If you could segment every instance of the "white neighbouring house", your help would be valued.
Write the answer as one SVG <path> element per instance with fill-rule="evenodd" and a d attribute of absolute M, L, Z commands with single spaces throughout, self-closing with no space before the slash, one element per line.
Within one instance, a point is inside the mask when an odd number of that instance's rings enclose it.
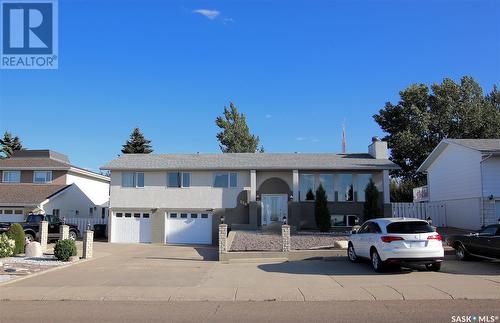
<path fill-rule="evenodd" d="M 447 226 L 475 230 L 489 224 L 498 223 L 500 216 L 500 139 L 443 139 L 419 168 L 417 171 L 427 173 L 427 201 L 443 203 L 445 207 Z"/>
<path fill-rule="evenodd" d="M 21 150 L 14 153 L 10 158 L 0 159 L 0 222 L 22 222 L 30 212 L 51 214 L 70 219 L 82 229 L 89 220 L 97 220 L 90 223 L 99 223 L 106 222 L 109 197 L 109 177 L 72 165 L 67 156 L 50 150 Z"/>

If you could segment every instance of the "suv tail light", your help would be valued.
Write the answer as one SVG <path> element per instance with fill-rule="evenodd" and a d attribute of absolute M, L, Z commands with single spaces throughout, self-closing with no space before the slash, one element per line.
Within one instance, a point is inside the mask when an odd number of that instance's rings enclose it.
<path fill-rule="evenodd" d="M 382 236 L 381 239 L 383 242 L 388 243 L 393 242 L 391 241 L 396 241 L 405 240 L 401 237 L 397 236 Z"/>
<path fill-rule="evenodd" d="M 442 236 L 439 234 L 434 234 L 436 235 L 431 235 L 426 238 L 429 240 L 433 240 L 442 241 Z"/>

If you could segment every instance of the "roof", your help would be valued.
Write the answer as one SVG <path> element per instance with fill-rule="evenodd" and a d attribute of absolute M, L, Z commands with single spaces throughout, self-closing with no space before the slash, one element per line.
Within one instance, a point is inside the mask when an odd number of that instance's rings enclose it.
<path fill-rule="evenodd" d="M 25 205 L 38 205 L 50 197 L 62 191 L 71 186 L 72 185 L 34 184 L 10 184 L 2 183 L 0 186 L 0 204 Z"/>
<path fill-rule="evenodd" d="M 301 170 L 328 169 L 396 169 L 397 165 L 386 159 L 376 159 L 366 153 L 351 154 L 316 153 L 215 153 L 211 154 L 123 154 L 100 168 L 104 170 L 252 170 L 284 170 L 297 169 Z"/>
<path fill-rule="evenodd" d="M 442 140 L 434 149 L 418 169 L 417 172 L 425 172 L 446 148 L 450 145 L 455 145 L 478 151 L 479 153 L 486 154 L 500 154 L 500 139 L 447 139 Z"/>
<path fill-rule="evenodd" d="M 465 147 L 483 152 L 500 152 L 500 139 L 445 139 L 445 141 L 457 144 Z"/>
<path fill-rule="evenodd" d="M 23 150 L 18 150 L 14 151 L 12 157 L 15 158 L 49 158 L 63 162 L 69 164 L 70 162 L 68 156 L 64 154 L 50 150 L 45 149 L 41 150 L 25 149 L 21 149 Z"/>
<path fill-rule="evenodd" d="M 47 158 L 14 158 L 10 157 L 12 158 L 0 159 L 0 169 L 9 168 L 45 168 L 69 169 L 72 165 L 60 161 Z"/>

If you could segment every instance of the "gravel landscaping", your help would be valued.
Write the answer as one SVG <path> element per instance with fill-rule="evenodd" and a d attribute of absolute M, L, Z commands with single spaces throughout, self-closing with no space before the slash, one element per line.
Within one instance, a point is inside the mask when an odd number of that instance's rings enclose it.
<path fill-rule="evenodd" d="M 281 233 L 275 232 L 249 231 L 236 231 L 235 236 L 230 248 L 230 251 L 281 251 L 282 243 Z M 328 248 L 334 248 L 334 241 L 345 240 L 348 238 L 347 237 L 338 233 L 333 232 L 329 233 L 325 233 L 310 231 L 305 232 L 300 232 L 292 233 L 291 238 L 291 250 L 304 250 Z"/>
<path fill-rule="evenodd" d="M 56 267 L 63 266 L 70 264 L 70 262 L 63 262 L 58 260 L 52 255 L 44 255 L 41 257 L 34 258 L 16 257 L 9 257 L 0 259 L 0 282 L 3 282 L 11 280 L 19 276 L 25 276 L 52 268 Z"/>

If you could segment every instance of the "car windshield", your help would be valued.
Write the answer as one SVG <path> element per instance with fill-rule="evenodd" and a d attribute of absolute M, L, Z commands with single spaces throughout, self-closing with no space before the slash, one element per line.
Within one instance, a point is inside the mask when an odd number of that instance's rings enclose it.
<path fill-rule="evenodd" d="M 497 230 L 497 228 L 493 226 L 491 227 L 487 227 L 481 231 L 480 230 L 479 235 L 484 236 L 494 236 L 496 234 Z"/>
<path fill-rule="evenodd" d="M 401 222 L 396 222 L 392 223 L 387 226 L 387 233 L 411 234 L 416 233 L 426 233 L 435 232 L 434 228 L 430 226 L 427 222 L 421 221 L 403 221 Z"/>
<path fill-rule="evenodd" d="M 26 220 L 26 222 L 33 223 L 37 223 L 42 221 L 43 217 L 44 216 L 38 215 L 29 215 Z"/>

